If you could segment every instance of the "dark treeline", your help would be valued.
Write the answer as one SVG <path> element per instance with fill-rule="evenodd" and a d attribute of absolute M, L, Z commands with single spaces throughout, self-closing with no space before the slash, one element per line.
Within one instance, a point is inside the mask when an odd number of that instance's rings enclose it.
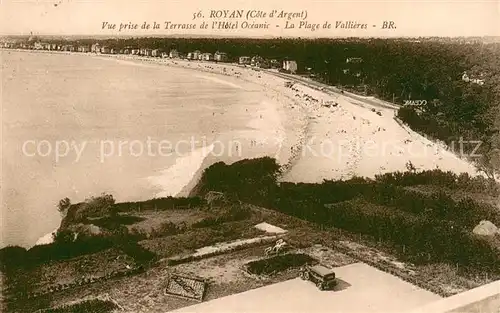
<path fill-rule="evenodd" d="M 321 184 L 312 184 L 276 183 L 273 179 L 277 173 L 275 160 L 268 158 L 240 161 L 231 165 L 216 164 L 206 170 L 196 190 L 201 193 L 211 190 L 228 193 L 231 197 L 255 204 L 265 206 L 325 226 L 331 226 L 352 232 L 365 234 L 391 245 L 404 259 L 419 263 L 446 262 L 454 265 L 459 264 L 480 270 L 498 271 L 500 263 L 500 256 L 495 239 L 487 239 L 476 236 L 471 230 L 482 220 L 487 220 L 500 225 L 500 214 L 496 208 L 467 198 L 457 201 L 444 192 L 442 187 L 447 180 L 455 182 L 446 187 L 466 190 L 477 188 L 483 183 L 483 189 L 493 188 L 494 183 L 480 178 L 472 178 L 436 170 L 419 173 L 410 172 L 381 175 L 374 179 L 356 178 L 345 181 L 326 181 Z M 405 186 L 420 185 L 435 186 L 435 192 L 425 193 L 410 190 Z"/>
<path fill-rule="evenodd" d="M 44 263 L 69 259 L 79 256 L 98 252 L 113 247 L 114 243 L 111 239 L 103 236 L 98 236 L 86 237 L 80 236 L 75 241 L 73 232 L 65 231 L 59 231 L 55 237 L 55 242 L 51 244 L 35 246 L 29 249 L 16 246 L 10 246 L 0 249 L 0 270 L 7 272 L 11 269 L 25 268 L 29 269 Z"/>

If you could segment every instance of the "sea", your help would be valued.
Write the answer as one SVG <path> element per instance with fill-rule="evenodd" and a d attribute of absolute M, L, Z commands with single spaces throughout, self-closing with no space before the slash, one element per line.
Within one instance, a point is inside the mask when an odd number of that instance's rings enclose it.
<path fill-rule="evenodd" d="M 61 198 L 68 197 L 73 204 L 103 193 L 112 194 L 117 201 L 139 201 L 157 197 L 181 195 L 201 169 L 219 160 L 231 162 L 243 158 L 274 154 L 278 152 L 283 131 L 279 114 L 275 104 L 264 95 L 262 87 L 230 77 L 143 62 L 76 54 L 55 54 L 24 51 L 2 50 L 1 55 L 1 91 L 2 117 L 1 174 L 2 206 L 0 220 L 0 247 L 11 245 L 30 247 L 41 237 L 57 228 L 62 220 L 56 206 Z"/>

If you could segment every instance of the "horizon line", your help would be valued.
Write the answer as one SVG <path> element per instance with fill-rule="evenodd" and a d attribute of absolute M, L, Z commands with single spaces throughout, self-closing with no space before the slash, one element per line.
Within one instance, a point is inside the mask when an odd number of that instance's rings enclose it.
<path fill-rule="evenodd" d="M 459 36 L 426 35 L 390 36 L 340 36 L 318 37 L 286 36 L 227 36 L 191 34 L 173 34 L 165 35 L 157 34 L 152 36 L 147 34 L 127 35 L 101 35 L 79 34 L 65 34 L 67 35 L 59 34 L 0 34 L 0 38 L 11 37 L 28 37 L 32 36 L 39 37 L 78 37 L 91 39 L 97 37 L 108 39 L 133 38 L 175 38 L 179 39 L 186 38 L 209 38 L 232 39 L 301 39 L 305 40 L 326 39 L 357 39 L 355 38 L 364 39 L 398 39 L 402 38 L 407 39 L 446 38 L 452 39 L 469 38 L 496 38 L 500 39 L 500 35 L 481 35 Z"/>

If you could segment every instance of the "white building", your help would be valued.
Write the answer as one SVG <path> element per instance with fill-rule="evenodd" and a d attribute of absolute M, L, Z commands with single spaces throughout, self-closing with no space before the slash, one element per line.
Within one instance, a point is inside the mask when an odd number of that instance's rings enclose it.
<path fill-rule="evenodd" d="M 172 58 L 179 58 L 179 53 L 176 49 L 172 49 L 171 51 L 170 49 L 169 57 Z"/>
<path fill-rule="evenodd" d="M 283 61 L 283 69 L 290 72 L 291 74 L 296 73 L 298 67 L 297 66 L 297 62 L 292 60 L 287 60 Z"/>
<path fill-rule="evenodd" d="M 352 58 L 347 58 L 346 61 L 346 63 L 362 63 L 363 61 L 363 59 L 358 57 L 350 57 Z"/>
<path fill-rule="evenodd" d="M 228 60 L 228 56 L 227 54 L 223 52 L 217 51 L 214 55 L 214 60 L 218 62 L 227 62 Z"/>
<path fill-rule="evenodd" d="M 101 47 L 99 43 L 96 43 L 92 45 L 91 48 L 91 52 L 96 53 L 101 53 Z"/>
<path fill-rule="evenodd" d="M 239 57 L 239 64 L 248 65 L 252 64 L 251 63 L 251 58 L 247 56 L 243 56 Z"/>
<path fill-rule="evenodd" d="M 462 76 L 462 80 L 466 82 L 474 83 L 480 85 L 484 85 L 485 81 L 482 79 L 472 78 L 471 79 L 465 71 Z"/>
<path fill-rule="evenodd" d="M 202 56 L 202 60 L 207 61 L 213 61 L 214 59 L 214 55 L 211 53 L 203 53 Z"/>

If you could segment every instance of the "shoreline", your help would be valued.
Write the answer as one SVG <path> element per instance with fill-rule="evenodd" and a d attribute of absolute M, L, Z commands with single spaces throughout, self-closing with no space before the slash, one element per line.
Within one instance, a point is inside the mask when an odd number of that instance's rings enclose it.
<path fill-rule="evenodd" d="M 319 89 L 320 84 L 298 76 L 285 75 L 267 70 L 257 69 L 233 63 L 148 57 L 132 55 L 83 53 L 77 52 L 12 49 L 2 49 L 2 51 L 14 51 L 87 56 L 110 60 L 123 60 L 139 64 L 149 64 L 156 66 L 175 67 L 215 75 L 222 78 L 227 77 L 260 86 L 265 96 L 278 104 L 286 134 L 278 160 L 283 170 L 283 181 L 301 182 L 298 166 L 302 168 L 306 164 L 310 165 L 308 172 L 315 172 L 316 179 L 311 179 L 311 173 L 306 173 L 309 178 L 302 182 L 319 182 L 325 179 L 342 179 L 353 175 L 373 177 L 374 175 L 392 171 L 405 170 L 405 166 L 408 161 L 415 163 L 413 159 L 418 159 L 417 170 L 433 169 L 438 168 L 459 173 L 466 172 L 472 175 L 482 175 L 472 163 L 457 156 L 446 153 L 438 142 L 427 140 L 415 132 L 399 125 L 393 118 L 397 107 L 387 105 L 385 101 L 370 97 L 366 99 L 360 96 L 352 97 L 349 93 L 345 95 L 335 91 L 334 85 Z M 391 132 L 375 141 L 382 144 L 392 141 L 397 141 L 399 147 L 407 150 L 404 154 L 411 154 L 409 143 L 418 143 L 421 149 L 423 145 L 439 151 L 425 156 L 436 160 L 426 162 L 421 155 L 416 158 L 411 155 L 404 163 L 391 164 L 387 162 L 375 169 L 359 168 L 360 162 L 366 164 L 366 154 L 360 155 L 351 151 L 361 144 L 366 144 L 370 136 L 381 131 Z M 348 141 L 349 156 L 335 163 L 331 155 L 320 159 L 320 167 L 328 167 L 318 171 L 316 162 L 306 162 L 310 159 L 303 147 L 313 138 L 320 142 L 337 142 Z M 335 108 L 324 108 L 321 103 L 332 100 L 340 104 Z M 327 172 L 336 171 L 335 167 L 344 168 L 348 172 L 339 176 Z M 362 128 L 369 124 L 379 124 L 368 133 Z M 285 81 L 293 81 L 298 88 L 289 88 L 284 86 Z M 346 124 L 346 118 L 353 121 L 343 129 L 337 129 L 339 124 Z M 371 112 L 375 109 L 383 114 L 382 119 Z M 392 151 L 386 157 L 390 158 L 400 152 Z M 331 135 L 336 130 L 344 136 Z M 447 158 L 453 165 L 440 161 Z M 381 164 L 380 156 L 375 156 L 377 162 Z M 336 154 L 342 154 L 340 145 Z M 315 155 L 311 159 L 318 159 Z M 406 134 L 401 134 L 402 129 Z M 348 161 L 353 158 L 353 162 Z"/>

